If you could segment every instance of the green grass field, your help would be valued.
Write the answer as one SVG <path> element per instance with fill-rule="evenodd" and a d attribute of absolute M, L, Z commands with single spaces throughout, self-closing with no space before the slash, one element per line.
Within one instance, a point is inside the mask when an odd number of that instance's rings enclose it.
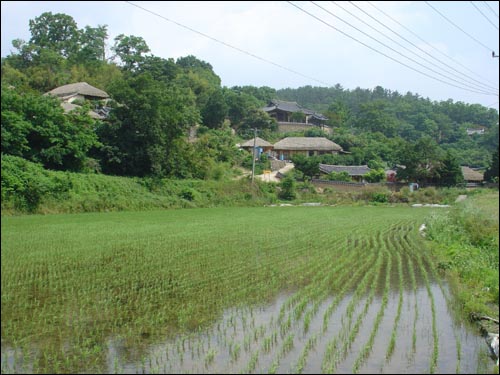
<path fill-rule="evenodd" d="M 422 355 L 426 371 L 440 371 L 438 330 L 434 300 L 438 297 L 432 283 L 436 281 L 428 251 L 417 229 L 431 211 L 427 209 L 367 206 L 363 207 L 295 207 L 217 208 L 140 212 L 123 212 L 65 215 L 4 217 L 1 224 L 2 346 L 2 372 L 49 372 L 168 371 L 223 371 L 220 363 L 232 363 L 231 371 L 258 371 L 275 372 L 284 363 L 290 363 L 295 371 L 307 371 L 308 358 L 317 341 L 322 339 L 325 351 L 320 361 L 322 371 L 331 372 L 346 358 L 367 317 L 374 315 L 359 357 L 352 358 L 351 371 L 362 369 L 380 332 L 389 332 L 384 352 L 388 362 L 401 339 L 398 328 L 403 306 L 416 306 L 403 319 L 414 341 L 418 335 L 418 321 L 424 316 L 431 324 L 429 336 L 431 352 Z M 277 315 L 259 326 L 255 325 L 238 340 L 226 331 L 238 327 L 232 317 L 219 324 L 216 342 L 185 341 L 182 337 L 209 329 L 231 309 L 245 309 L 270 303 L 284 293 L 289 296 L 280 307 Z M 159 356 L 147 355 L 146 346 L 167 338 L 174 340 L 172 346 Z M 127 350 L 126 360 L 115 353 L 110 361 L 110 339 L 118 339 Z M 175 367 L 175 363 L 186 364 L 184 353 L 206 367 Z M 428 307 L 423 304 L 416 315 L 418 290 L 423 291 Z M 326 334 L 339 318 L 344 322 L 339 332 Z M 347 308 L 334 319 L 336 309 L 346 297 Z M 243 333 L 252 315 L 239 316 Z M 127 361 L 140 363 L 132 370 L 121 367 Z M 299 350 L 293 360 L 285 361 L 294 349 Z M 269 366 L 261 359 L 269 354 Z M 444 288 L 439 296 L 448 298 Z"/>

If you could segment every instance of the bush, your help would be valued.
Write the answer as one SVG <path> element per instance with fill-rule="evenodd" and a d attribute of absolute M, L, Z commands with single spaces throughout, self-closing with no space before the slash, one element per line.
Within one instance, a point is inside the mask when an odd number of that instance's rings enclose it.
<path fill-rule="evenodd" d="M 280 199 L 288 200 L 292 200 L 296 198 L 296 185 L 295 181 L 292 177 L 288 176 L 286 176 L 281 182 L 280 184 L 281 190 L 278 196 L 279 196 Z"/>

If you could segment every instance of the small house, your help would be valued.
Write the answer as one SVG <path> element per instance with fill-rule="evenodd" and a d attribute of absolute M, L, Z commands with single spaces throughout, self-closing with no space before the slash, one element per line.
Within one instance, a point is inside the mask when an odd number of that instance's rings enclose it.
<path fill-rule="evenodd" d="M 341 146 L 323 137 L 287 137 L 274 144 L 274 152 L 277 158 L 281 160 L 290 160 L 295 155 L 313 156 L 327 154 L 336 154 L 342 151 Z"/>
<path fill-rule="evenodd" d="M 61 104 L 66 114 L 81 106 L 78 103 L 86 101 L 94 101 L 94 110 L 89 111 L 89 115 L 93 118 L 98 119 L 102 119 L 106 118 L 109 112 L 109 108 L 105 106 L 110 96 L 104 91 L 94 87 L 85 82 L 79 82 L 77 83 L 69 84 L 58 87 L 44 94 L 57 97 L 61 100 Z"/>
<path fill-rule="evenodd" d="M 240 145 L 240 148 L 248 150 L 251 153 L 254 146 L 254 141 L 255 141 L 255 146 L 257 150 L 256 155 L 256 156 L 260 156 L 260 154 L 264 153 L 270 155 L 273 148 L 272 144 L 259 137 L 254 138 L 256 139 L 253 138 L 245 142 Z"/>
<path fill-rule="evenodd" d="M 484 180 L 484 175 L 481 173 L 476 171 L 471 168 L 466 166 L 461 167 L 464 180 L 467 184 L 481 184 Z"/>
<path fill-rule="evenodd" d="M 329 165 L 327 164 L 319 164 L 319 168 L 321 173 L 325 174 L 329 174 L 333 172 L 338 173 L 343 172 L 347 172 L 351 178 L 355 181 L 361 182 L 364 181 L 364 176 L 372 170 L 366 165 L 356 166 Z"/>

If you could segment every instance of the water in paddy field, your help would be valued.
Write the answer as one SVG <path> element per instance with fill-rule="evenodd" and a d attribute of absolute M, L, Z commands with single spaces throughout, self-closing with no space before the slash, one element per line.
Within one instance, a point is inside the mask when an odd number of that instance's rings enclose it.
<path fill-rule="evenodd" d="M 339 298 L 332 294 L 317 300 L 316 305 L 309 303 L 301 313 L 297 313 L 297 300 L 293 301 L 294 294 L 282 294 L 270 304 L 252 308 L 230 309 L 209 329 L 195 334 L 191 333 L 141 348 L 129 347 L 119 338 L 108 339 L 102 372 L 113 373 L 317 373 L 332 371 L 338 373 L 430 373 L 432 364 L 434 348 L 438 350 L 433 373 L 476 373 L 493 365 L 483 338 L 473 330 L 454 322 L 449 312 L 446 301 L 448 289 L 432 282 L 428 291 L 425 285 L 419 285 L 415 290 L 408 288 L 403 289 L 399 318 L 397 319 L 400 296 L 398 288 L 390 289 L 384 309 L 382 295 L 376 293 L 371 300 L 367 294 L 355 301 L 353 292 Z M 31 372 L 31 364 L 25 362 L 18 351 L 2 346 L 2 373 L 17 372 Z M 395 332 L 394 348 L 391 355 L 387 354 L 393 332 Z M 435 325 L 433 329 L 432 305 L 429 290 L 434 301 Z M 380 316 L 378 326 L 374 331 L 376 316 Z M 359 357 L 364 348 L 367 355 Z M 86 365 L 82 362 L 82 373 Z"/>

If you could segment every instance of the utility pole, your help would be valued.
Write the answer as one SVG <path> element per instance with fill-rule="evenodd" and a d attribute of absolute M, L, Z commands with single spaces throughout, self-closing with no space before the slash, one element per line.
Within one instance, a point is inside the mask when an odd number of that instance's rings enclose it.
<path fill-rule="evenodd" d="M 254 183 L 254 179 L 255 163 L 255 156 L 256 142 L 256 138 L 257 130 L 258 129 L 254 128 L 254 139 L 252 155 L 253 156 L 252 165 L 252 184 Z"/>

